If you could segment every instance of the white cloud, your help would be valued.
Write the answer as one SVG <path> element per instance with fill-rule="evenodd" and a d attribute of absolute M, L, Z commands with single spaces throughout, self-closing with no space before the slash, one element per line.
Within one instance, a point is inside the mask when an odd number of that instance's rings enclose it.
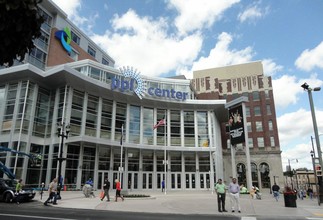
<path fill-rule="evenodd" d="M 230 49 L 229 47 L 233 39 L 231 35 L 227 33 L 224 32 L 219 35 L 218 40 L 218 41 L 215 46 L 210 52 L 208 56 L 209 57 L 200 57 L 199 60 L 193 63 L 192 71 L 211 68 L 218 67 L 249 62 L 251 61 L 253 56 L 254 56 L 254 53 L 251 47 L 247 47 L 241 50 Z M 192 78 L 190 73 L 189 75 L 185 76 L 188 78 Z"/>
<path fill-rule="evenodd" d="M 275 74 L 283 69 L 283 66 L 279 65 L 278 66 L 275 62 L 274 63 L 272 59 L 266 59 L 262 60 L 262 61 L 264 72 L 264 74 L 268 76 L 272 76 L 275 75 Z"/>
<path fill-rule="evenodd" d="M 281 155 L 282 159 L 283 170 L 286 170 L 286 166 L 288 166 L 288 160 L 290 160 L 290 163 L 291 169 L 304 168 L 308 168 L 309 170 L 313 170 L 312 161 L 312 159 L 310 155 L 310 152 L 312 148 L 310 141 L 310 137 L 307 143 L 298 144 L 294 146 L 295 147 L 289 149 L 283 150 Z"/>
<path fill-rule="evenodd" d="M 93 41 L 99 44 L 102 48 L 106 48 L 107 52 L 116 60 L 116 67 L 127 65 L 132 66 L 136 68 L 145 75 L 152 76 L 158 76 L 162 74 L 176 69 L 180 66 L 190 65 L 196 58 L 202 46 L 202 38 L 199 33 L 183 37 L 169 36 L 167 35 L 168 27 L 167 21 L 161 17 L 159 20 L 153 20 L 149 17 L 139 17 L 133 10 L 129 10 L 128 12 L 120 17 L 116 14 L 112 22 L 113 33 L 108 31 L 103 36 L 99 35 L 94 35 L 91 37 Z"/>
<path fill-rule="evenodd" d="M 321 69 L 323 69 L 323 42 L 321 42 L 318 46 L 311 50 L 309 49 L 304 50 L 298 58 L 296 59 L 295 64 L 299 69 L 307 71 L 311 71 L 313 68 L 317 67 Z"/>
<path fill-rule="evenodd" d="M 317 78 L 318 74 L 312 74 L 310 78 L 306 79 L 297 79 L 295 76 L 291 75 L 284 75 L 279 78 L 273 79 L 273 87 L 275 104 L 276 108 L 284 108 L 288 106 L 293 104 L 297 104 L 297 102 L 299 99 L 299 94 L 304 92 L 301 86 L 304 82 L 307 82 L 312 88 L 317 87 L 319 87 L 323 85 L 323 81 Z"/>
<path fill-rule="evenodd" d="M 241 0 L 214 1 L 206 0 L 184 0 L 186 1 L 178 0 L 171 0 L 167 3 L 169 8 L 175 8 L 179 12 L 179 16 L 175 20 L 175 25 L 182 36 L 188 33 L 196 30 L 200 30 L 203 28 L 207 28 L 211 26 L 215 22 L 220 19 L 225 10 L 231 7 L 235 4 Z"/>
<path fill-rule="evenodd" d="M 244 11 L 243 12 L 238 14 L 238 20 L 242 23 L 248 21 L 253 22 L 258 19 L 265 16 L 267 14 L 268 14 L 269 9 L 268 7 L 264 9 L 263 9 L 259 7 L 259 3 L 256 3 L 250 6 Z"/>
<path fill-rule="evenodd" d="M 59 6 L 68 16 L 69 19 L 77 26 L 81 29 L 83 29 L 85 32 L 90 33 L 92 32 L 92 28 L 95 23 L 95 21 L 98 17 L 98 13 L 96 13 L 92 15 L 87 18 L 83 16 L 80 15 L 79 12 L 81 10 L 82 4 L 82 0 L 53 0 L 53 2 Z"/>

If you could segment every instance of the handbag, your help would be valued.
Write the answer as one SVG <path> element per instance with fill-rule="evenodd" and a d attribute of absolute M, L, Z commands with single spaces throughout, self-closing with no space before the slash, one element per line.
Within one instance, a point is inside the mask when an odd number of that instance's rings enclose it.
<path fill-rule="evenodd" d="M 103 199 L 104 195 L 104 191 L 101 190 L 100 195 L 99 193 L 99 198 L 102 199 Z"/>

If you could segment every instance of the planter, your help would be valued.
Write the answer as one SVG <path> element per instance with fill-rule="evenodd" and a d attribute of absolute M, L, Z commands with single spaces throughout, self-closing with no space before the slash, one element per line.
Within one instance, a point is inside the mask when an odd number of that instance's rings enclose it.
<path fill-rule="evenodd" d="M 295 208 L 297 207 L 296 202 L 297 197 L 295 193 L 284 193 L 284 199 L 285 207 L 295 207 Z"/>

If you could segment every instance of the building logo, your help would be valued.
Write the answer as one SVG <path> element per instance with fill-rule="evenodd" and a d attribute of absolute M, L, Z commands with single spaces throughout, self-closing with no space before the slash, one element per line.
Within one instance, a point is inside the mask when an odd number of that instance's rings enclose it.
<path fill-rule="evenodd" d="M 115 78 L 113 79 L 112 86 L 113 87 L 112 89 L 119 87 L 121 91 L 130 90 L 134 91 L 137 96 L 141 99 L 142 99 L 146 90 L 146 82 L 141 78 L 140 73 L 135 69 L 134 71 L 133 67 L 132 67 L 126 66 L 128 67 L 124 67 L 120 68 L 120 72 L 122 73 L 125 78 L 129 78 L 131 79 L 130 82 L 125 80 L 121 80 L 121 81 Z M 137 86 L 134 90 L 134 85 L 136 82 Z"/>
<path fill-rule="evenodd" d="M 71 42 L 71 32 L 69 28 L 67 27 L 65 27 L 64 30 L 59 30 L 55 32 L 55 37 L 59 40 L 60 40 L 63 47 L 70 55 L 72 49 L 70 44 Z"/>
<path fill-rule="evenodd" d="M 188 92 L 175 91 L 175 89 L 166 89 L 151 87 L 147 89 L 147 83 L 141 78 L 140 73 L 135 70 L 131 67 L 126 66 L 128 67 L 124 67 L 120 68 L 120 72 L 123 74 L 124 78 L 116 77 L 112 78 L 111 83 L 111 90 L 118 90 L 121 92 L 125 92 L 132 91 L 141 99 L 145 96 L 157 97 L 164 98 L 168 98 L 185 101 L 189 96 Z M 130 80 L 129 80 L 125 78 L 130 78 Z"/>

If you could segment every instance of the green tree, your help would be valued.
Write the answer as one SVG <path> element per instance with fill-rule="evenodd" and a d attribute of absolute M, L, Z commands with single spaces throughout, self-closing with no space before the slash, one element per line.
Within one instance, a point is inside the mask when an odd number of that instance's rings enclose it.
<path fill-rule="evenodd" d="M 15 59 L 18 59 L 19 61 L 23 61 L 26 53 L 30 53 L 34 46 L 33 40 L 41 36 L 40 27 L 44 20 L 41 16 L 38 10 L 38 4 L 43 0 L 0 0 L 0 37 L 1 41 L 0 50 L 0 65 L 12 66 Z"/>

